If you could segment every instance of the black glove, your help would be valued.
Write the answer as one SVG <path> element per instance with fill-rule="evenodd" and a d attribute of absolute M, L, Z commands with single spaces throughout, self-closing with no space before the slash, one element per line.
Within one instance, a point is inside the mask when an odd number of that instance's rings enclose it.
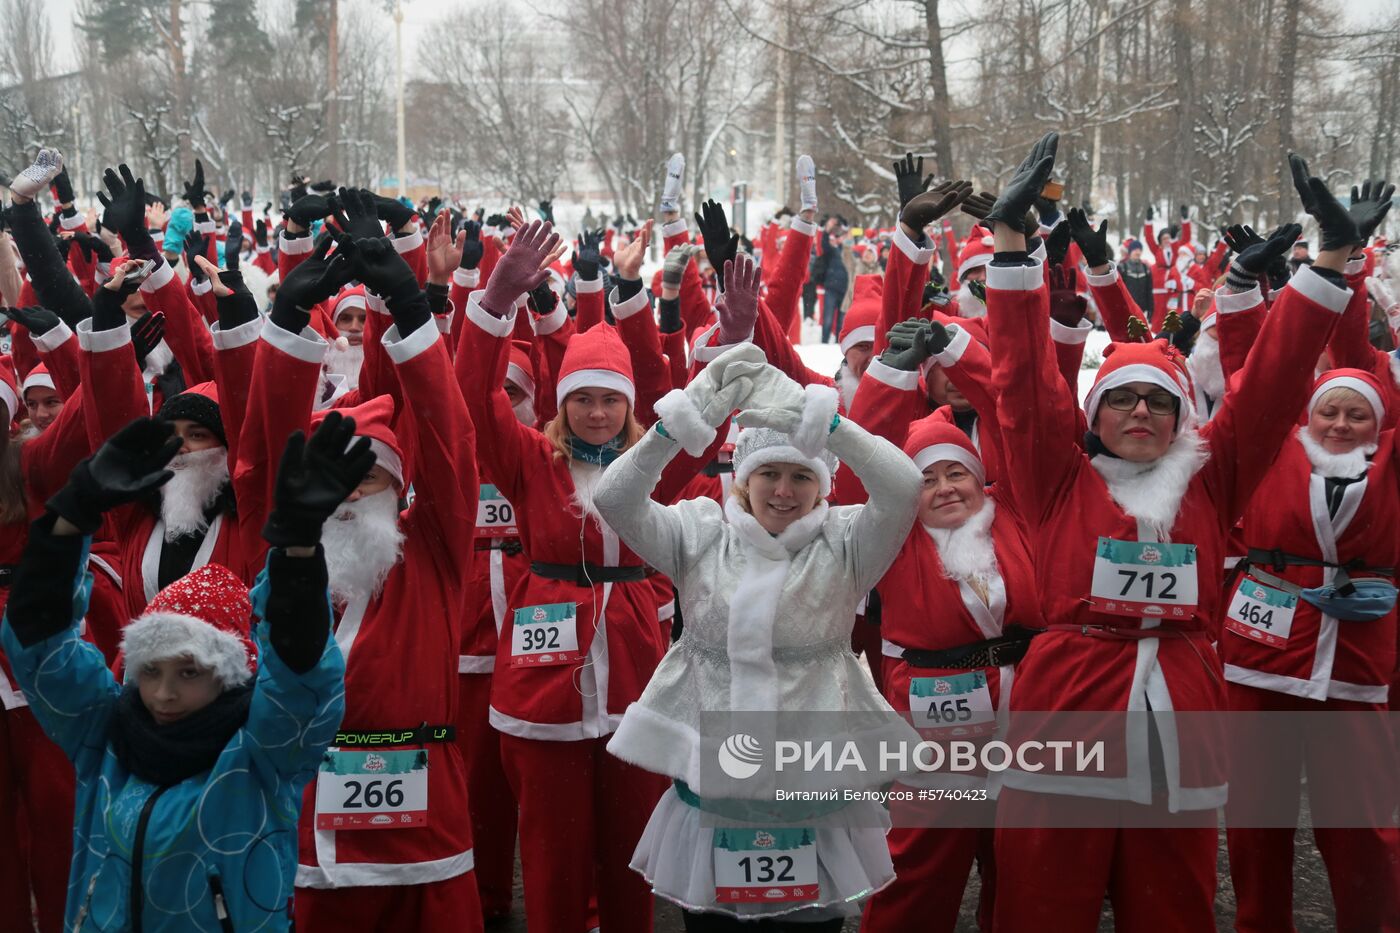
<path fill-rule="evenodd" d="M 255 243 L 258 248 L 266 248 L 268 245 L 268 228 L 266 222 L 262 219 L 255 220 L 254 239 Z"/>
<path fill-rule="evenodd" d="M 1301 226 L 1297 224 L 1286 224 L 1272 232 L 1267 240 L 1262 240 L 1247 247 L 1235 257 L 1227 274 L 1227 284 L 1236 289 L 1251 287 L 1260 275 L 1264 273 L 1273 261 L 1288 252 L 1301 234 Z"/>
<path fill-rule="evenodd" d="M 133 237 L 150 239 L 146 226 L 145 216 L 147 201 L 143 180 L 134 177 L 125 163 L 118 166 L 119 173 L 109 168 L 104 172 L 103 181 L 111 196 L 99 192 L 97 196 L 104 207 L 103 223 L 108 227 L 117 231 L 130 245 Z"/>
<path fill-rule="evenodd" d="M 205 282 L 207 277 L 199 264 L 195 261 L 195 257 L 203 256 L 207 258 L 207 242 L 205 236 L 191 229 L 184 240 L 184 253 L 186 262 L 191 278 L 196 282 Z"/>
<path fill-rule="evenodd" d="M 258 306 L 256 300 L 247 286 L 240 272 L 234 271 L 224 271 L 219 274 L 220 282 L 233 292 L 229 295 L 215 297 L 220 331 L 227 332 L 258 318 Z"/>
<path fill-rule="evenodd" d="M 1145 213 L 1145 220 L 1150 223 L 1154 220 L 1155 215 L 1153 206 L 1149 204 L 1146 208 Z"/>
<path fill-rule="evenodd" d="M 374 466 L 376 458 L 370 449 L 370 438 L 354 438 L 355 421 L 332 410 L 308 439 L 301 430 L 289 436 L 282 455 L 275 482 L 274 507 L 262 532 L 265 540 L 275 547 L 313 547 L 319 543 L 323 525 L 355 490 Z"/>
<path fill-rule="evenodd" d="M 250 191 L 244 190 L 241 194 L 240 200 L 241 202 L 241 207 L 245 210 L 251 210 L 253 206 L 253 198 Z"/>
<path fill-rule="evenodd" d="M 270 318 L 273 323 L 294 334 L 300 333 L 310 320 L 310 310 L 318 303 L 334 295 L 352 278 L 353 271 L 347 258 L 340 254 L 328 259 L 327 254 L 334 241 L 329 234 L 323 234 L 310 257 L 295 267 L 282 281 L 276 294 Z"/>
<path fill-rule="evenodd" d="M 1050 266 L 1048 277 L 1050 305 L 1050 318 L 1067 327 L 1075 327 L 1082 321 L 1088 301 L 1078 293 L 1078 269 Z"/>
<path fill-rule="evenodd" d="M 982 303 L 986 304 L 986 283 L 982 280 L 970 280 L 966 283 L 969 292 Z"/>
<path fill-rule="evenodd" d="M 206 201 L 210 193 L 205 186 L 204 168 L 201 160 L 196 159 L 195 166 L 195 172 L 193 180 L 184 183 L 184 198 L 192 207 L 196 211 L 202 211 L 206 209 Z"/>
<path fill-rule="evenodd" d="M 109 438 L 95 454 L 79 463 L 70 474 L 67 484 L 47 502 L 47 508 L 71 523 L 85 534 L 92 534 L 100 526 L 103 513 L 113 508 L 139 499 L 168 481 L 174 473 L 165 467 L 179 451 L 182 441 L 174 435 L 173 425 L 150 418 L 138 418 Z"/>
<path fill-rule="evenodd" d="M 701 206 L 701 213 L 695 214 L 698 229 L 702 237 L 706 255 L 715 273 L 716 281 L 720 289 L 724 288 L 723 273 L 725 262 L 733 260 L 737 254 L 739 237 L 731 232 L 723 207 L 715 200 L 708 200 Z"/>
<path fill-rule="evenodd" d="M 1030 211 L 1052 173 L 1058 144 L 1058 133 L 1051 132 L 1044 135 L 1032 148 L 1002 191 L 985 219 L 990 223 L 1000 223 L 1024 229 L 1026 212 Z"/>
<path fill-rule="evenodd" d="M 218 199 L 219 208 L 226 210 L 228 204 L 234 200 L 237 196 L 237 193 L 231 189 L 227 189 Z"/>
<path fill-rule="evenodd" d="M 123 281 L 119 289 L 111 289 L 105 285 L 95 290 L 92 299 L 92 331 L 97 332 L 109 331 L 122 326 L 127 320 L 123 306 L 127 298 L 139 288 L 139 283 Z"/>
<path fill-rule="evenodd" d="M 82 251 L 88 261 L 93 261 L 94 257 L 100 263 L 110 263 L 114 257 L 110 247 L 99 237 L 89 232 L 78 232 L 73 235 L 72 240 Z"/>
<path fill-rule="evenodd" d="M 481 222 L 470 220 L 463 224 L 462 228 L 465 233 L 461 258 L 459 262 L 459 268 L 473 270 L 478 267 L 484 255 L 484 245 L 481 239 Z"/>
<path fill-rule="evenodd" d="M 1358 221 L 1338 201 L 1321 178 L 1310 175 L 1306 161 L 1296 154 L 1289 154 L 1289 163 L 1295 185 L 1305 210 L 1317 223 L 1321 232 L 1320 251 L 1341 250 L 1364 244 Z M 1389 207 L 1389 203 L 1362 202 L 1371 206 L 1362 208 L 1360 214 L 1364 217 L 1376 216 L 1377 224 Z"/>
<path fill-rule="evenodd" d="M 415 213 L 414 209 L 394 199 L 370 192 L 379 218 L 387 222 L 392 230 L 397 231 L 411 223 Z"/>
<path fill-rule="evenodd" d="M 71 205 L 75 199 L 74 193 L 66 165 L 53 180 L 51 184 L 52 192 L 57 203 Z"/>
<path fill-rule="evenodd" d="M 485 225 L 499 230 L 503 229 L 509 226 L 509 222 L 505 215 L 499 213 L 495 213 L 487 217 L 485 221 Z"/>
<path fill-rule="evenodd" d="M 238 220 L 234 220 L 229 223 L 226 235 L 224 254 L 224 264 L 227 271 L 238 272 L 243 242 L 243 232 L 241 224 Z"/>
<path fill-rule="evenodd" d="M 131 340 L 138 368 L 144 371 L 148 355 L 155 349 L 164 338 L 165 328 L 165 318 L 163 313 L 148 311 L 131 324 Z"/>
<path fill-rule="evenodd" d="M 367 289 L 382 297 L 396 325 L 400 336 L 405 337 L 414 332 L 430 319 L 431 311 L 413 270 L 386 237 L 381 236 L 376 238 L 363 238 L 351 241 L 347 238 L 341 239 L 339 248 L 350 264 L 353 277 L 363 283 Z"/>
<path fill-rule="evenodd" d="M 953 180 L 941 183 L 930 190 L 916 194 L 901 210 L 900 220 L 921 235 L 925 226 L 948 213 L 972 194 L 972 186 L 970 182 Z"/>
<path fill-rule="evenodd" d="M 1357 226 L 1362 245 L 1369 241 L 1390 207 L 1396 186 L 1386 184 L 1385 180 L 1366 180 L 1360 188 L 1352 186 L 1351 201 L 1348 212 Z"/>
<path fill-rule="evenodd" d="M 338 227 L 353 239 L 384 237 L 384 229 L 379 217 L 374 196 L 364 189 L 341 188 L 339 192 L 338 207 L 334 215 Z"/>
<path fill-rule="evenodd" d="M 1040 227 L 1054 227 L 1059 214 L 1059 207 L 1058 202 L 1041 195 L 1036 197 L 1034 205 Z"/>
<path fill-rule="evenodd" d="M 539 200 L 538 209 L 542 219 L 553 224 L 555 220 L 552 200 Z"/>
<path fill-rule="evenodd" d="M 916 372 L 928 357 L 946 348 L 949 338 L 943 326 L 921 318 L 912 318 L 896 324 L 887 334 L 887 346 L 879 358 L 882 363 L 894 369 L 906 372 Z M 939 334 L 934 337 L 933 328 L 937 328 Z"/>
<path fill-rule="evenodd" d="M 604 234 L 604 230 L 598 229 L 593 231 L 583 230 L 577 243 L 572 267 L 581 280 L 592 281 L 597 279 L 602 262 L 601 249 Z"/>
<path fill-rule="evenodd" d="M 933 179 L 934 175 L 923 176 L 923 156 L 919 157 L 916 162 L 911 152 L 906 154 L 905 158 L 892 163 L 898 191 L 900 209 L 901 213 L 912 199 L 927 190 Z"/>
<path fill-rule="evenodd" d="M 1061 223 L 1054 227 L 1045 239 L 1045 244 L 1047 256 L 1047 264 L 1051 269 L 1061 266 L 1067 257 L 1071 238 L 1071 231 L 1068 221 Z"/>
<path fill-rule="evenodd" d="M 32 337 L 40 337 L 46 334 L 61 323 L 61 317 L 54 312 L 38 306 L 20 308 L 3 308 L 3 314 L 11 320 L 28 330 Z"/>
<path fill-rule="evenodd" d="M 931 302 L 942 305 L 947 303 L 950 293 L 948 282 L 937 268 L 931 268 L 928 279 L 925 284 L 922 296 L 922 303 L 926 305 Z"/>
<path fill-rule="evenodd" d="M 324 219 L 332 212 L 326 196 L 309 194 L 294 200 L 286 210 L 285 215 L 287 219 L 301 226 L 309 229 L 315 221 Z"/>
<path fill-rule="evenodd" d="M 1181 205 L 1179 209 L 1180 217 L 1183 222 L 1190 220 L 1190 213 L 1188 205 Z"/>
<path fill-rule="evenodd" d="M 1107 220 L 1102 221 L 1097 231 L 1092 227 L 1084 210 L 1077 208 L 1068 210 L 1066 223 L 1072 238 L 1079 247 L 1090 270 L 1109 264 L 1111 255 L 1106 236 Z"/>
<path fill-rule="evenodd" d="M 1222 236 L 1231 252 L 1238 255 L 1251 247 L 1264 243 L 1266 241 L 1248 225 L 1235 224 L 1228 227 L 1222 231 Z"/>

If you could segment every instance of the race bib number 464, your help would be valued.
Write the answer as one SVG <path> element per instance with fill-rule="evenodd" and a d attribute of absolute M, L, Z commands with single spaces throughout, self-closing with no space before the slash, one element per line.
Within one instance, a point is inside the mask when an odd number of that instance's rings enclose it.
<path fill-rule="evenodd" d="M 323 757 L 317 781 L 316 806 L 316 828 L 324 830 L 357 830 L 422 827 L 428 823 L 428 753 L 426 749 L 366 751 L 329 749 Z"/>
<path fill-rule="evenodd" d="M 1196 545 L 1123 541 L 1100 537 L 1096 551 L 1091 588 L 1091 603 L 1099 612 L 1132 617 L 1145 616 L 1183 620 L 1192 616 L 1198 601 Z"/>
<path fill-rule="evenodd" d="M 815 830 L 806 827 L 775 829 L 716 827 L 713 831 L 714 874 L 716 885 L 716 903 L 797 902 L 817 900 L 819 893 L 815 838 Z"/>
<path fill-rule="evenodd" d="M 573 663 L 583 659 L 578 647 L 575 602 L 526 607 L 515 610 L 513 617 L 511 662 L 512 666 L 546 666 Z"/>
<path fill-rule="evenodd" d="M 1246 575 L 1242 580 L 1231 601 L 1225 625 L 1228 630 L 1263 645 L 1274 648 L 1283 648 L 1287 643 L 1298 601 L 1297 595 L 1265 585 Z"/>

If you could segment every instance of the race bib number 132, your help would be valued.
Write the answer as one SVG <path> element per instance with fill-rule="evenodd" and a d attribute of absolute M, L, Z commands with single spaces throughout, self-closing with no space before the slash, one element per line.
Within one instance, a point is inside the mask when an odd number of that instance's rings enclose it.
<path fill-rule="evenodd" d="M 719 903 L 766 902 L 798 902 L 816 900 L 819 894 L 815 838 L 815 831 L 810 828 L 756 829 L 748 827 L 715 827 L 713 831 L 714 874 L 716 886 L 715 900 Z"/>

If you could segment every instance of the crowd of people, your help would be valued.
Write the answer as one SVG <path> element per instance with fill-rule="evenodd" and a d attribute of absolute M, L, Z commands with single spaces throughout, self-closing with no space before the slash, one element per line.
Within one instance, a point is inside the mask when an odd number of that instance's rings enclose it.
<path fill-rule="evenodd" d="M 819 210 L 814 159 L 797 160 L 799 199 L 749 241 L 713 200 L 682 214 L 683 158 L 668 161 L 656 221 L 606 223 L 565 241 L 544 201 L 537 219 L 297 180 L 277 217 L 248 193 L 214 195 L 198 162 L 173 206 L 124 165 L 105 171 L 99 209 L 85 212 L 54 149 L 10 180 L 0 228 L 0 301 L 9 331 L 0 389 L 9 427 L 0 454 L 0 850 L 0 931 L 480 930 L 512 914 L 517 845 L 528 928 L 563 933 L 649 931 L 656 897 L 679 904 L 687 931 L 835 931 L 856 914 L 864 931 L 954 930 L 973 869 L 981 875 L 977 921 L 983 931 L 1095 930 L 1106 898 L 1121 931 L 1215 930 L 1221 808 L 1239 931 L 1291 930 L 1294 830 L 1242 817 L 1243 789 L 1308 770 L 1310 794 L 1349 795 L 1314 767 L 1340 742 L 1392 776 L 1398 765 L 1386 713 L 1397 685 L 1400 363 L 1400 270 L 1379 235 L 1395 188 L 1368 180 L 1345 203 L 1295 154 L 1288 170 L 1320 240 L 1314 257 L 1299 225 L 1226 227 L 1207 251 L 1189 211 L 1120 244 L 1053 180 L 1059 137 L 1041 138 L 997 193 L 929 176 L 911 155 L 893 165 L 900 213 L 891 228 L 856 230 Z M 817 803 L 738 795 L 709 768 L 705 716 L 817 711 L 848 714 L 878 737 L 918 739 L 943 696 L 958 696 L 966 733 L 1017 742 L 1017 713 L 1128 713 L 1126 751 L 1092 779 L 1013 768 L 958 775 L 870 774 L 867 786 L 975 790 L 976 802 L 924 806 L 918 820 L 870 798 Z M 1369 825 L 1316 827 L 1340 931 L 1400 929 L 1400 847 L 1390 799 Z M 1345 711 L 1324 739 L 1307 731 L 1236 754 L 1185 726 L 1192 714 Z M 807 317 L 841 348 L 838 372 L 813 372 L 793 346 Z M 1055 819 L 1079 800 L 1113 801 L 1122 821 L 1089 827 Z M 1087 337 L 1097 326 L 1112 340 L 1080 403 Z M 1154 593 L 1152 568 L 1164 560 L 1175 572 Z"/>

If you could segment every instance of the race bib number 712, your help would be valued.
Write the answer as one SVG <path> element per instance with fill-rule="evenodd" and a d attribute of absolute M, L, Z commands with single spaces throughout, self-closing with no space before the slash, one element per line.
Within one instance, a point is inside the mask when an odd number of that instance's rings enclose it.
<path fill-rule="evenodd" d="M 1121 541 L 1100 536 L 1096 550 L 1091 587 L 1091 603 L 1099 612 L 1132 617 L 1146 616 L 1184 620 L 1193 614 L 1198 601 L 1196 545 L 1153 542 Z"/>

